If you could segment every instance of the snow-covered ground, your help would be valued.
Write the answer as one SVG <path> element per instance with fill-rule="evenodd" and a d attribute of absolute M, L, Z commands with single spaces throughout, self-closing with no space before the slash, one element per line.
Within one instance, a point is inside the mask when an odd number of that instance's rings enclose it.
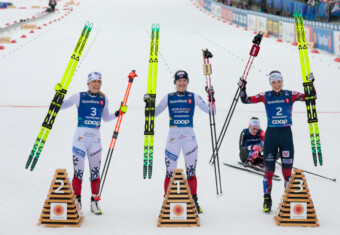
<path fill-rule="evenodd" d="M 246 65 L 254 33 L 226 24 L 202 13 L 190 0 L 164 0 L 96 1 L 84 0 L 70 14 L 24 39 L 18 41 L 15 48 L 0 49 L 0 79 L 2 86 L 0 97 L 1 120 L 0 125 L 0 183 L 0 234 L 95 234 L 267 234 L 340 234 L 340 189 L 337 183 L 306 174 L 308 184 L 320 224 L 319 228 L 279 227 L 275 223 L 272 215 L 262 213 L 262 177 L 221 166 L 223 197 L 216 198 L 213 168 L 208 164 L 211 154 L 209 116 L 197 109 L 195 115 L 195 130 L 199 145 L 199 161 L 197 169 L 199 201 L 205 213 L 200 215 L 201 228 L 157 228 L 157 221 L 163 200 L 163 182 L 165 174 L 164 147 L 167 134 L 168 116 L 166 111 L 156 119 L 156 127 L 153 178 L 149 180 L 143 180 L 142 173 L 144 129 L 144 103 L 142 98 L 146 90 L 151 23 L 160 23 L 160 56 L 157 93 L 158 101 L 167 93 L 174 91 L 172 74 L 178 69 L 188 70 L 190 80 L 189 90 L 205 96 L 205 78 L 202 71 L 202 49 L 208 48 L 214 55 L 211 61 L 213 68 L 212 82 L 215 88 L 217 109 L 216 124 L 219 133 L 237 88 L 236 84 Z M 26 161 L 54 93 L 54 85 L 60 81 L 81 30 L 87 20 L 93 22 L 94 26 L 75 75 L 70 85 L 67 97 L 76 92 L 86 90 L 87 73 L 99 70 L 103 76 L 102 90 L 109 97 L 111 113 L 117 109 L 123 97 L 127 83 L 127 74 L 134 68 L 139 76 L 133 84 L 128 103 L 128 113 L 124 117 L 103 193 L 101 204 L 103 215 L 98 217 L 90 212 L 90 185 L 87 165 L 83 182 L 83 208 L 85 219 L 80 228 L 48 228 L 36 226 L 56 168 L 66 168 L 71 178 L 73 173 L 71 149 L 77 114 L 75 107 L 59 113 L 36 168 L 33 172 L 25 170 Z M 324 166 L 315 168 L 312 160 L 304 102 L 294 103 L 293 130 L 295 148 L 295 166 L 334 178 L 340 178 L 337 136 L 340 130 L 340 112 L 337 89 L 340 85 L 340 65 L 334 62 L 334 56 L 326 53 L 310 54 L 310 64 L 316 78 L 315 84 L 318 94 L 317 107 L 324 162 Z M 280 70 L 284 78 L 284 89 L 302 91 L 302 81 L 297 48 L 287 43 L 278 43 L 275 38 L 263 38 L 259 55 L 255 60 L 248 78 L 247 90 L 250 95 L 269 90 L 267 74 L 272 70 Z M 220 162 L 234 163 L 238 162 L 238 141 L 241 130 L 247 126 L 250 117 L 257 116 L 261 119 L 263 128 L 266 128 L 266 117 L 263 104 L 245 105 L 239 102 L 220 151 Z M 104 162 L 115 123 L 102 123 L 101 131 Z M 274 210 L 278 205 L 283 193 L 283 182 L 274 182 L 272 195 Z M 68 12 L 61 9 L 66 0 L 57 4 L 61 11 L 44 19 L 39 25 L 46 24 Z M 29 6 L 33 0 L 27 4 L 23 1 L 16 1 L 16 5 Z M 184 160 L 180 157 L 179 167 L 184 167 Z M 19 14 L 26 18 L 24 9 Z M 12 9 L 0 11 L 9 13 Z M 278 166 L 277 173 L 281 174 Z"/>

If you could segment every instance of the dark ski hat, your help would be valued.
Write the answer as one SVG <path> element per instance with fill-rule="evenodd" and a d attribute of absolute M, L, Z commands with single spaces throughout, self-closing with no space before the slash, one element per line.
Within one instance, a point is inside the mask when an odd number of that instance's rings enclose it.
<path fill-rule="evenodd" d="M 184 79 L 188 80 L 189 83 L 189 78 L 187 72 L 183 70 L 179 70 L 177 71 L 176 72 L 174 76 L 174 83 L 176 83 L 176 81 L 180 79 Z"/>

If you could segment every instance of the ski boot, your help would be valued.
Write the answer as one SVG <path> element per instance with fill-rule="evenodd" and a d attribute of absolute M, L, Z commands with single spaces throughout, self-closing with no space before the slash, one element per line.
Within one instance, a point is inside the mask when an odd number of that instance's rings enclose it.
<path fill-rule="evenodd" d="M 92 212 L 97 215 L 101 215 L 102 213 L 102 211 L 99 206 L 99 201 L 94 199 L 94 196 L 92 196 L 91 199 L 91 212 Z"/>
<path fill-rule="evenodd" d="M 264 212 L 269 213 L 271 210 L 272 203 L 271 196 L 270 194 L 264 194 L 264 198 L 263 209 Z"/>
<path fill-rule="evenodd" d="M 196 209 L 199 214 L 202 213 L 203 213 L 203 211 L 200 206 L 199 207 L 197 195 L 192 195 L 193 197 L 193 199 L 195 203 Z"/>
<path fill-rule="evenodd" d="M 75 202 L 76 206 L 77 204 L 81 207 L 80 208 L 82 207 L 81 200 L 81 195 L 77 195 L 76 198 Z"/>

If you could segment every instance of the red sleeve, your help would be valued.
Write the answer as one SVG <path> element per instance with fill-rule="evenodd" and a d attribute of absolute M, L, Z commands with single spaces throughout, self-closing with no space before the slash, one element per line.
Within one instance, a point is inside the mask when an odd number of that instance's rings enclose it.
<path fill-rule="evenodd" d="M 264 142 L 265 137 L 265 133 L 262 129 L 260 133 L 260 137 Z"/>
<path fill-rule="evenodd" d="M 294 91 L 292 91 L 292 100 L 293 102 L 298 101 L 304 101 L 305 99 L 305 95 L 301 93 Z"/>
<path fill-rule="evenodd" d="M 259 93 L 261 94 L 258 94 L 254 96 L 249 96 L 248 99 L 249 99 L 251 103 L 257 103 L 261 102 L 265 103 L 265 98 L 264 93 Z"/>

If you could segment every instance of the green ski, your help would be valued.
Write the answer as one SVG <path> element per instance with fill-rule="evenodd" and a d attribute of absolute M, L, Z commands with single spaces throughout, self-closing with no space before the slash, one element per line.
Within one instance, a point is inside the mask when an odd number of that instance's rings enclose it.
<path fill-rule="evenodd" d="M 145 127 L 144 136 L 145 134 L 144 143 L 144 152 L 143 175 L 144 180 L 148 174 L 149 180 L 152 176 L 153 158 L 154 134 L 155 113 L 156 93 L 157 78 L 158 60 L 159 38 L 159 34 L 160 28 L 159 24 L 152 24 L 151 39 L 148 74 L 147 93 L 150 97 L 150 99 L 146 100 L 145 113 Z"/>
<path fill-rule="evenodd" d="M 76 68 L 88 38 L 94 24 L 87 22 L 86 23 L 79 38 L 70 60 L 65 71 L 61 81 L 59 84 L 60 88 L 55 94 L 43 123 L 26 164 L 26 169 L 31 166 L 30 170 L 33 171 L 36 165 L 51 129 L 52 129 L 55 119 L 60 108 Z"/>
<path fill-rule="evenodd" d="M 303 18 L 301 10 L 294 10 L 294 16 L 296 31 L 299 54 L 302 74 L 304 91 L 305 95 L 305 101 L 306 105 L 310 136 L 314 165 L 317 166 L 318 159 L 321 166 L 323 164 L 322 157 L 321 145 L 319 132 L 317 114 L 315 104 L 315 100 L 316 98 L 314 92 L 314 86 L 313 82 L 308 79 L 310 73 L 310 69 L 308 53 L 307 46 L 304 29 Z"/>

